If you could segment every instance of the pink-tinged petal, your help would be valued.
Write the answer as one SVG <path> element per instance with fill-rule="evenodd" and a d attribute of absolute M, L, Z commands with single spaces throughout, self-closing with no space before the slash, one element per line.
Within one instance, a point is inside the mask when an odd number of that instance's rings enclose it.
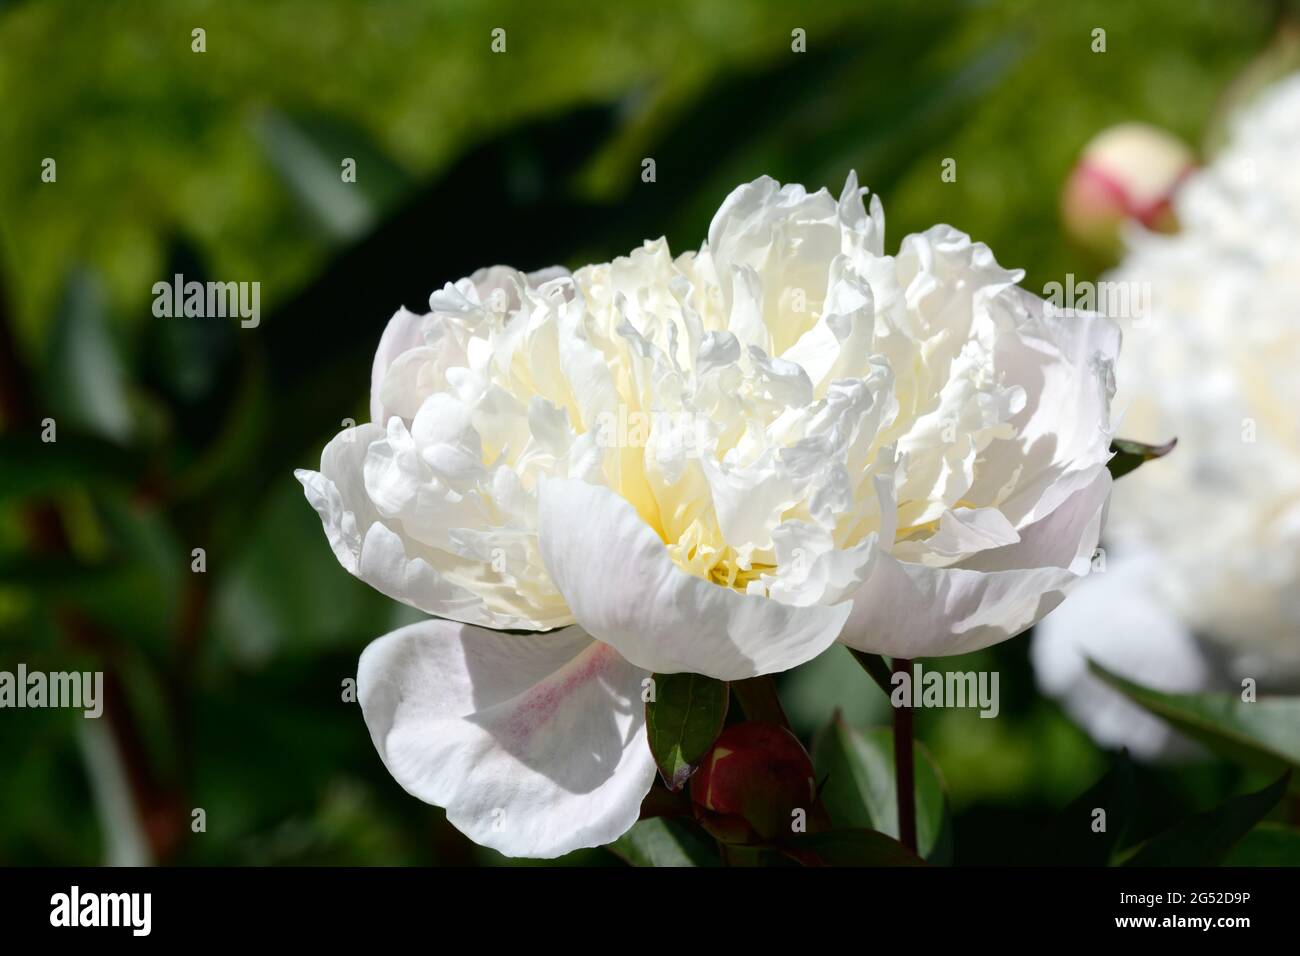
<path fill-rule="evenodd" d="M 606 488 L 568 479 L 549 479 L 543 484 L 539 498 L 539 543 L 547 569 L 578 623 L 637 666 L 661 673 L 692 672 L 728 681 L 782 671 L 812 659 L 833 643 L 849 614 L 850 602 L 829 606 L 796 607 L 717 585 L 683 572 L 673 562 L 659 537 L 629 503 Z"/>
<path fill-rule="evenodd" d="M 980 552 L 960 566 L 938 568 L 903 562 L 888 554 L 880 554 L 868 579 L 853 596 L 854 607 L 840 640 L 858 650 L 910 658 L 954 655 L 974 651 L 1012 637 L 1034 625 L 1061 602 L 1070 588 L 1089 572 L 1104 518 L 1111 478 L 1103 466 L 1084 487 L 1074 492 L 1055 511 L 1021 530 L 1016 543 Z"/>
<path fill-rule="evenodd" d="M 389 772 L 413 796 L 446 809 L 448 820 L 472 840 L 511 856 L 548 858 L 613 841 L 632 826 L 657 771 L 646 740 L 642 683 L 649 675 L 575 627 L 545 634 L 511 635 L 433 619 L 406 627 L 375 640 L 362 654 L 358 669 L 358 696 L 372 739 Z"/>

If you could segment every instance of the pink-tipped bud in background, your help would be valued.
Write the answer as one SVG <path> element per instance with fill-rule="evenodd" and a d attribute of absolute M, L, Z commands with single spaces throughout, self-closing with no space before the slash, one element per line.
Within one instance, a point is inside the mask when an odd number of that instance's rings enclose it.
<path fill-rule="evenodd" d="M 1062 217 L 1067 233 L 1086 250 L 1105 259 L 1113 259 L 1118 253 L 1121 225 L 1131 219 L 1154 231 L 1171 232 L 1177 228 L 1171 202 L 1175 188 L 1195 165 L 1192 150 L 1178 138 L 1158 128 L 1138 123 L 1126 123 L 1107 129 L 1089 141 L 1065 186 L 1062 198 Z"/>

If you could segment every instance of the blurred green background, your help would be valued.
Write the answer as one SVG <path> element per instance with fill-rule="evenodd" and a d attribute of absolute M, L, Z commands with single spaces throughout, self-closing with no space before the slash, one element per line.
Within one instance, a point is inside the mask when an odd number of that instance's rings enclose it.
<path fill-rule="evenodd" d="M 0 711 L 0 863 L 495 864 L 502 858 L 467 841 L 388 778 L 342 685 L 367 641 L 419 615 L 378 595 L 339 569 L 291 471 L 309 465 L 346 419 L 365 420 L 370 358 L 386 320 L 402 303 L 422 311 L 430 290 L 495 261 L 528 269 L 606 259 L 662 233 L 678 251 L 697 246 L 728 190 L 762 173 L 838 192 L 850 168 L 885 201 L 890 252 L 905 234 L 944 220 L 991 244 L 1003 265 L 1026 268 L 1028 287 L 1096 268 L 1064 240 L 1056 207 L 1060 186 L 1084 143 L 1106 125 L 1150 121 L 1198 144 L 1224 89 L 1268 44 L 1276 11 L 1267 1 L 827 2 L 415 2 L 0 2 L 0 415 L 0 669 L 104 669 L 112 696 L 100 722 L 59 710 Z M 958 864 L 1032 860 L 1038 833 L 1111 762 L 1035 690 L 1024 638 L 945 666 L 1001 671 L 1002 718 L 982 721 L 974 711 L 921 712 L 918 730 L 947 780 Z M 792 721 L 807 740 L 837 707 L 860 726 L 887 720 L 885 698 L 840 648 L 781 679 Z M 261 324 L 154 318 L 151 285 L 178 272 L 189 278 L 261 282 Z M 1140 772 L 1147 830 L 1253 782 L 1221 764 Z M 357 183 L 340 182 L 340 158 L 357 159 Z M 594 849 L 570 861 L 618 864 L 613 854 Z M 57 420 L 58 442 L 40 443 L 40 420 Z M 941 161 L 957 159 L 957 181 L 940 182 Z M 206 550 L 206 573 L 191 573 L 191 550 Z M 1107 52 L 1090 51 L 1095 27 L 1107 30 Z M 491 52 L 491 30 L 506 30 L 506 53 Z M 791 52 L 793 29 L 806 30 L 807 53 Z M 642 158 L 656 159 L 656 182 L 641 181 Z M 192 29 L 206 30 L 206 53 L 192 52 Z M 45 158 L 57 160 L 57 182 L 41 181 Z M 192 833 L 192 809 L 206 811 L 206 832 Z"/>

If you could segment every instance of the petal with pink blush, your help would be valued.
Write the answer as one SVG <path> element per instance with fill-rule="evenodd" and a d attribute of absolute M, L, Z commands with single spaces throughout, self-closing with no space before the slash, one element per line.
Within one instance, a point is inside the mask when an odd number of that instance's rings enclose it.
<path fill-rule="evenodd" d="M 618 838 L 634 823 L 656 772 L 646 739 L 642 685 L 649 675 L 575 627 L 545 634 L 513 635 L 439 619 L 408 626 L 376 640 L 363 652 L 358 669 L 358 697 L 375 746 L 390 773 L 413 796 L 446 809 L 448 820 L 474 841 L 511 856 L 551 858 L 580 848 L 599 846 Z"/>

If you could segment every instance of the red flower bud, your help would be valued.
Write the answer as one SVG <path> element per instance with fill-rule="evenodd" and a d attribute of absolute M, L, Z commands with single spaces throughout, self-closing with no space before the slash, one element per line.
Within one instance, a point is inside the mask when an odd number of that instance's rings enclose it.
<path fill-rule="evenodd" d="M 715 837 L 729 843 L 751 843 L 773 841 L 820 826 L 823 813 L 816 805 L 816 783 L 812 761 L 797 738 L 783 727 L 772 723 L 746 722 L 725 728 L 691 780 L 690 791 L 698 819 Z"/>

